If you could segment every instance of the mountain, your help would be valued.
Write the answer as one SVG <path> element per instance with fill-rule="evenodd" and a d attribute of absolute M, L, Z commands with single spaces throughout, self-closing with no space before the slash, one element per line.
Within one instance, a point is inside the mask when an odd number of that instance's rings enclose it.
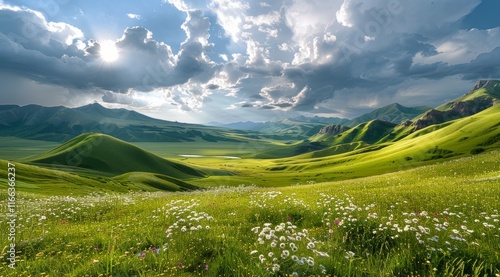
<path fill-rule="evenodd" d="M 352 120 L 347 124 L 348 126 L 372 118 L 383 118 L 394 122 L 376 119 L 358 124 L 351 128 L 340 125 L 326 125 L 309 138 L 299 143 L 269 149 L 253 156 L 260 158 L 281 158 L 302 155 L 320 157 L 340 154 L 356 150 L 365 151 L 373 151 L 385 147 L 389 144 L 419 134 L 431 133 L 446 127 L 454 120 L 476 114 L 500 102 L 500 81 L 482 80 L 477 82 L 473 89 L 463 96 L 422 114 L 420 112 L 427 109 L 426 107 L 407 108 L 396 103 L 379 109 Z M 407 120 L 416 114 L 419 115 L 415 121 Z M 398 125 L 392 123 L 404 121 Z M 416 132 L 420 130 L 424 132 Z"/>
<path fill-rule="evenodd" d="M 238 131 L 231 131 L 225 129 L 194 124 L 181 123 L 155 119 L 130 110 L 122 109 L 108 109 L 95 103 L 77 108 L 57 107 L 45 107 L 37 105 L 17 106 L 13 105 L 5 106 L 0 106 L 0 136 L 14 136 L 22 138 L 40 140 L 63 142 L 85 133 L 93 132 L 107 134 L 120 139 L 131 142 L 143 141 L 152 142 L 212 141 L 241 141 L 231 134 L 237 133 L 246 135 L 250 132 Z"/>
<path fill-rule="evenodd" d="M 146 172 L 162 174 L 178 179 L 200 178 L 206 176 L 205 172 L 196 168 L 180 163 L 161 158 L 134 145 L 120 140 L 107 135 L 92 133 L 81 135 L 47 152 L 26 159 L 26 162 L 41 164 L 60 165 L 93 170 L 113 175 L 117 175 L 132 172 Z"/>
<path fill-rule="evenodd" d="M 500 102 L 500 81 L 494 80 L 478 80 L 472 90 L 463 96 L 428 111 L 410 124 L 409 125 L 415 130 L 419 130 L 428 126 L 446 122 L 452 120 L 469 116 L 482 111 Z"/>
<path fill-rule="evenodd" d="M 322 135 L 326 135 L 333 136 L 338 135 L 350 129 L 351 128 L 341 125 L 330 125 L 323 127 L 318 134 Z"/>
<path fill-rule="evenodd" d="M 421 114 L 431 109 L 431 107 L 424 106 L 412 107 L 406 107 L 401 105 L 397 103 L 394 103 L 387 106 L 380 108 L 351 120 L 347 123 L 345 125 L 349 127 L 355 127 L 355 126 L 375 119 L 389 122 L 399 124 L 405 121 L 412 119 Z"/>
<path fill-rule="evenodd" d="M 210 122 L 209 125 L 233 129 L 244 130 L 249 130 L 259 132 L 266 135 L 268 137 L 279 139 L 288 139 L 292 140 L 301 139 L 305 139 L 318 132 L 323 128 L 325 124 L 334 125 L 341 125 L 346 123 L 350 120 L 343 118 L 332 117 L 332 118 L 313 116 L 315 117 L 296 116 L 276 121 L 260 122 L 250 122 L 252 121 L 228 123 L 226 124 L 214 122 Z"/>

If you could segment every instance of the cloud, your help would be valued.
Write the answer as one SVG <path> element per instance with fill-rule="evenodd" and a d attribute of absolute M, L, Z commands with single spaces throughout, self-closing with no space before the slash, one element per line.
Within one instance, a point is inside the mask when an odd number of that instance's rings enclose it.
<path fill-rule="evenodd" d="M 40 11 L 0 4 L 0 70 L 8 71 L 24 80 L 80 92 L 89 91 L 100 94 L 104 102 L 134 106 L 150 105 L 154 101 L 146 100 L 146 94 L 159 96 L 174 109 L 202 113 L 205 105 L 226 105 L 236 109 L 244 107 L 246 115 L 255 109 L 261 115 L 281 112 L 292 113 L 330 113 L 352 115 L 352 111 L 358 111 L 385 104 L 392 100 L 415 99 L 410 93 L 421 93 L 417 88 L 401 93 L 404 85 L 431 87 L 438 79 L 450 85 L 453 80 L 465 85 L 477 78 L 500 78 L 500 70 L 496 62 L 500 54 L 500 26 L 489 30 L 461 29 L 461 20 L 477 7 L 481 0 L 410 1 L 406 0 L 296 0 L 292 1 L 164 0 L 164 8 L 186 18 L 181 25 L 161 26 L 161 28 L 179 29 L 186 34 L 168 45 L 162 32 L 151 32 L 159 26 L 152 26 L 146 11 L 129 7 L 120 10 L 118 15 L 124 23 L 139 22 L 146 25 L 121 27 L 122 34 L 115 34 L 115 40 L 105 40 L 101 37 L 90 37 L 77 27 L 81 21 L 75 20 L 70 24 L 48 20 Z M 105 46 L 116 47 L 118 59 L 113 62 L 104 62 L 101 52 Z M 443 100 L 444 96 L 429 97 L 433 101 Z"/>
<path fill-rule="evenodd" d="M 104 91 L 103 101 L 126 104 L 133 104 L 126 96 L 120 97 L 116 93 L 129 93 L 133 91 L 147 92 L 184 84 L 193 86 L 198 83 L 206 84 L 218 70 L 217 65 L 211 61 L 205 53 L 213 46 L 208 42 L 210 23 L 200 10 L 190 10 L 186 12 L 186 20 L 182 26 L 187 38 L 181 44 L 179 53 L 174 54 L 170 46 L 153 38 L 153 33 L 146 28 L 138 26 L 125 28 L 122 37 L 115 41 L 99 41 L 94 39 L 86 40 L 82 32 L 77 28 L 65 23 L 47 21 L 41 13 L 26 8 L 10 7 L 2 5 L 0 9 L 1 20 L 10 24 L 0 24 L 0 44 L 4 45 L 0 51 L 0 68 L 43 83 L 59 85 L 70 88 Z M 117 48 L 119 57 L 115 62 L 105 63 L 101 58 L 100 53 L 105 42 Z M 194 101 L 183 101 L 188 104 Z"/>
<path fill-rule="evenodd" d="M 127 16 L 128 17 L 131 19 L 135 19 L 139 20 L 141 19 L 141 15 L 138 14 L 128 13 Z"/>
<path fill-rule="evenodd" d="M 407 79 L 421 80 L 435 80 L 455 76 L 471 78 L 487 75 L 480 68 L 485 67 L 492 72 L 499 71 L 493 61 L 497 58 L 495 48 L 500 42 L 497 30 L 459 30 L 459 21 L 476 7 L 481 1 L 453 0 L 419 2 L 398 0 L 384 1 L 345 0 L 331 1 L 275 1 L 271 3 L 245 3 L 236 1 L 231 5 L 224 0 L 213 0 L 210 6 L 227 35 L 235 42 L 246 45 L 245 60 L 232 61 L 231 76 L 239 76 L 238 80 L 229 82 L 238 92 L 233 94 L 250 101 L 250 91 L 260 91 L 260 95 L 268 102 L 250 104 L 255 107 L 314 112 L 320 109 L 327 110 L 326 105 L 346 91 L 360 91 L 376 100 L 380 91 L 405 83 Z M 273 41 L 273 29 L 284 31 Z M 292 59 L 288 59 L 283 53 L 292 53 Z M 375 100 L 366 103 L 382 103 Z M 286 26 L 281 29 L 276 26 Z"/>
<path fill-rule="evenodd" d="M 133 107 L 145 107 L 150 105 L 151 104 L 147 101 L 141 98 L 137 93 L 133 92 L 125 94 L 121 93 L 116 93 L 109 91 L 105 92 L 102 97 L 102 101 L 108 103 L 120 104 Z"/>

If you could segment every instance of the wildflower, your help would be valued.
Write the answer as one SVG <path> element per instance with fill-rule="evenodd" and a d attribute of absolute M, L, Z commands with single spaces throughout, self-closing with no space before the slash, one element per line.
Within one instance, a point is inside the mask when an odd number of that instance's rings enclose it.
<path fill-rule="evenodd" d="M 95 260 L 94 258 L 93 263 L 98 263 L 100 261 L 96 259 Z"/>
<path fill-rule="evenodd" d="M 282 248 L 282 249 L 286 247 L 286 244 L 284 243 L 280 243 L 280 248 Z"/>
<path fill-rule="evenodd" d="M 205 270 L 208 270 L 209 269 L 209 265 L 207 263 L 205 266 Z"/>
<path fill-rule="evenodd" d="M 307 260 L 308 265 L 310 266 L 314 266 L 314 259 L 311 257 L 310 256 Z"/>
<path fill-rule="evenodd" d="M 325 267 L 325 265 L 324 267 L 321 263 L 319 266 L 321 270 L 322 275 L 323 274 L 326 274 L 327 272 L 327 271 Z"/>
<path fill-rule="evenodd" d="M 315 248 L 315 244 L 313 242 L 309 242 L 307 245 L 307 249 L 314 249 Z"/>
<path fill-rule="evenodd" d="M 280 265 L 278 264 L 273 264 L 272 271 L 275 272 L 279 271 L 280 269 Z"/>
<path fill-rule="evenodd" d="M 183 265 L 183 263 L 182 262 L 178 262 L 177 266 L 180 267 L 184 266 Z"/>
<path fill-rule="evenodd" d="M 283 250 L 282 254 L 281 255 L 282 259 L 286 259 L 289 255 L 290 254 L 288 250 Z"/>
<path fill-rule="evenodd" d="M 250 256 L 251 255 L 258 253 L 258 251 L 256 250 L 254 250 L 250 252 Z"/>
<path fill-rule="evenodd" d="M 346 259 L 350 259 L 355 256 L 355 253 L 351 251 L 347 251 L 346 254 L 348 255 L 344 256 Z"/>
<path fill-rule="evenodd" d="M 266 259 L 263 254 L 260 254 L 259 257 L 259 261 L 260 259 L 261 263 L 264 263 Z"/>

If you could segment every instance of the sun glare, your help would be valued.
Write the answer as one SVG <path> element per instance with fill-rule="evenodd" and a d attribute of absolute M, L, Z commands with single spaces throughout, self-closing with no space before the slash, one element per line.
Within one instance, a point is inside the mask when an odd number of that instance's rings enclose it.
<path fill-rule="evenodd" d="M 118 50 L 113 41 L 106 41 L 100 44 L 100 55 L 101 59 L 105 62 L 112 62 L 116 61 L 119 57 L 119 55 Z"/>

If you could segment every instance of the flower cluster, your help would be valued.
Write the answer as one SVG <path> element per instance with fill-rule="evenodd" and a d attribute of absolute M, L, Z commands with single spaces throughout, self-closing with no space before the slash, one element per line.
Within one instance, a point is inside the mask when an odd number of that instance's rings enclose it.
<path fill-rule="evenodd" d="M 165 210 L 165 213 L 168 221 L 170 219 L 174 221 L 171 225 L 167 228 L 166 233 L 167 238 L 172 238 L 176 230 L 183 232 L 193 232 L 198 231 L 204 229 L 210 229 L 210 226 L 205 224 L 202 226 L 205 221 L 213 220 L 213 217 L 204 212 L 197 211 L 193 209 L 199 205 L 199 200 L 193 200 L 189 201 L 181 200 L 173 200 L 162 208 Z"/>
<path fill-rule="evenodd" d="M 277 224 L 274 228 L 272 223 L 264 223 L 263 226 L 256 226 L 250 230 L 257 235 L 257 240 L 253 247 L 257 248 L 249 253 L 258 259 L 258 264 L 265 267 L 267 271 L 292 274 L 291 270 L 298 269 L 305 265 L 308 269 L 299 270 L 302 271 L 319 272 L 326 273 L 326 270 L 322 264 L 315 268 L 316 259 L 329 257 L 328 253 L 318 250 L 324 243 L 317 240 L 309 236 L 308 229 L 298 230 L 298 227 L 290 222 Z"/>

